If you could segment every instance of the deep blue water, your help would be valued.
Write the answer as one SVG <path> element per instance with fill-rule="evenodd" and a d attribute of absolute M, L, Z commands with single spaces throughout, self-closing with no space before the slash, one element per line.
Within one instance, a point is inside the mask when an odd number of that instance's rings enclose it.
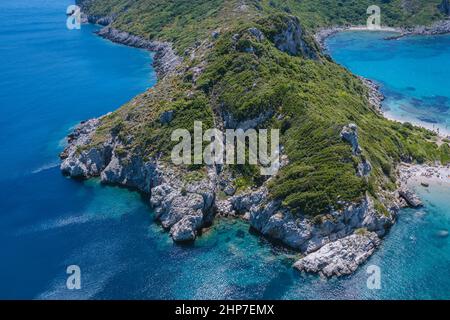
<path fill-rule="evenodd" d="M 70 1 L 54 0 L 3 0 L 0 4 L 0 171 L 0 298 L 42 298 L 46 299 L 113 298 L 158 299 L 192 298 L 215 299 L 259 298 L 268 299 L 450 298 L 450 239 L 437 235 L 441 229 L 450 229 L 450 216 L 447 210 L 446 194 L 422 190 L 428 206 L 420 211 L 405 210 L 380 250 L 351 277 L 326 281 L 314 276 L 301 275 L 290 267 L 296 258 L 293 253 L 274 246 L 250 232 L 246 223 L 236 220 L 219 220 L 192 245 L 176 246 L 153 220 L 151 211 L 139 194 L 119 188 L 102 186 L 97 180 L 78 182 L 62 177 L 59 171 L 57 154 L 62 150 L 64 137 L 78 121 L 103 114 L 114 109 L 155 83 L 155 77 L 150 67 L 151 57 L 147 52 L 113 44 L 92 34 L 94 26 L 84 26 L 78 31 L 65 30 L 65 9 Z M 366 289 L 366 267 L 371 264 L 379 265 L 382 272 L 382 289 L 377 291 Z M 66 267 L 74 264 L 81 267 L 81 290 L 71 291 L 66 288 Z"/>
<path fill-rule="evenodd" d="M 328 49 L 334 60 L 348 68 L 357 74 L 376 81 L 381 85 L 381 89 L 387 98 L 383 106 L 384 112 L 390 117 L 398 120 L 416 123 L 431 129 L 437 129 L 450 135 L 450 89 L 448 77 L 450 73 L 450 35 L 405 37 L 398 40 L 388 41 L 383 39 L 394 34 L 381 32 L 366 32 L 355 31 L 339 33 L 328 39 L 326 43 Z"/>

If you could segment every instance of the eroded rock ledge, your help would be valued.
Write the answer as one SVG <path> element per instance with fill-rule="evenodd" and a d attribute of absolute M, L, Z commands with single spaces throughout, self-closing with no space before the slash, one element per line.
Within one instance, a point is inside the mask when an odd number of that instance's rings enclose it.
<path fill-rule="evenodd" d="M 92 146 L 95 131 L 101 122 L 101 118 L 87 121 L 80 124 L 68 138 L 68 145 L 60 156 L 62 160 L 61 167 L 63 174 L 76 178 L 100 177 L 103 183 L 123 186 L 137 190 L 151 196 L 149 201 L 155 210 L 155 217 L 170 234 L 174 241 L 185 241 L 194 240 L 201 229 L 211 223 L 214 217 L 214 209 L 216 178 L 214 170 L 209 170 L 209 174 L 203 180 L 192 183 L 183 183 L 174 169 L 166 167 L 155 158 L 144 162 L 139 154 L 122 154 L 123 147 L 117 138 L 112 136 L 104 143 Z"/>
<path fill-rule="evenodd" d="M 417 26 L 410 28 L 404 28 L 382 27 L 379 31 L 395 32 L 399 34 L 386 38 L 389 40 L 393 40 L 412 35 L 437 35 L 450 33 L 450 19 L 435 22 L 430 26 Z M 314 36 L 315 39 L 323 51 L 327 51 L 326 50 L 325 42 L 327 38 L 332 36 L 338 33 L 343 31 L 360 30 L 367 30 L 367 26 L 329 26 L 331 27 L 322 28 L 317 31 Z"/>
<path fill-rule="evenodd" d="M 327 244 L 317 251 L 301 259 L 294 264 L 295 268 L 301 271 L 313 273 L 317 273 L 326 277 L 347 275 L 353 273 L 358 267 L 362 263 L 368 259 L 380 244 L 380 240 L 375 233 L 368 233 L 366 234 L 354 234 L 331 243 Z"/>

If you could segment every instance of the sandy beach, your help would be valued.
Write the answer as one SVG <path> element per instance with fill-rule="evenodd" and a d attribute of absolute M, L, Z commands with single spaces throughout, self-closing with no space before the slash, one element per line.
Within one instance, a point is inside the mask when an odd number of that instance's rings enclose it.
<path fill-rule="evenodd" d="M 402 184 L 411 185 L 416 185 L 421 184 L 426 186 L 428 184 L 435 184 L 446 185 L 450 188 L 450 165 L 445 166 L 439 165 L 434 166 L 426 164 L 419 165 L 403 163 L 398 167 L 400 179 Z"/>

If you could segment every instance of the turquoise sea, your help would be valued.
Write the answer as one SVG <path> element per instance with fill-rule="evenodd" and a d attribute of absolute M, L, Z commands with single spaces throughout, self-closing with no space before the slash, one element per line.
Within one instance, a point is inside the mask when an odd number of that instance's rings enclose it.
<path fill-rule="evenodd" d="M 303 299 L 450 298 L 450 239 L 439 235 L 439 231 L 450 228 L 450 213 L 448 207 L 448 195 L 443 188 L 420 189 L 428 206 L 420 210 L 405 210 L 377 253 L 352 276 L 327 281 L 315 276 L 305 276 L 292 269 L 295 253 L 273 245 L 249 231 L 248 225 L 238 220 L 219 220 L 192 245 L 176 246 L 154 221 L 146 200 L 136 193 L 120 188 L 102 186 L 96 179 L 81 183 L 63 177 L 58 170 L 58 154 L 63 148 L 65 136 L 78 121 L 108 113 L 155 83 L 155 75 L 150 66 L 152 58 L 148 52 L 113 44 L 94 35 L 95 26 L 82 26 L 81 30 L 68 31 L 65 26 L 65 11 L 70 0 L 1 0 L 0 5 L 0 264 L 0 298 L 69 299 L 103 299 L 114 298 L 137 299 Z M 81 267 L 81 289 L 73 291 L 66 289 L 66 267 L 75 264 Z M 368 290 L 366 268 L 371 263 L 381 267 L 382 290 Z"/>
<path fill-rule="evenodd" d="M 326 45 L 333 59 L 357 74 L 376 81 L 381 87 L 382 93 L 387 97 L 383 105 L 383 111 L 391 118 L 403 121 L 409 121 L 450 135 L 450 87 L 449 83 L 450 65 L 450 35 L 424 36 L 414 36 L 401 38 L 397 40 L 383 40 L 396 34 L 395 33 L 350 31 L 340 33 L 328 39 Z"/>

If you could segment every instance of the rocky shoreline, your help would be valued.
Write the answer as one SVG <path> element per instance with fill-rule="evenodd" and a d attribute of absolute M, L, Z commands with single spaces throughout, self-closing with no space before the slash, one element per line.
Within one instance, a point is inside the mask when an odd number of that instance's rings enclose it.
<path fill-rule="evenodd" d="M 390 32 L 402 33 L 404 30 L 400 28 L 384 27 L 380 27 L 382 28 L 374 30 L 370 30 L 365 26 L 331 26 L 333 27 L 321 28 L 314 34 L 314 38 L 319 45 L 322 51 L 326 52 L 326 47 L 325 43 L 326 39 L 340 32 L 349 31 L 359 31 Z"/>
<path fill-rule="evenodd" d="M 68 145 L 61 155 L 61 169 L 64 174 L 76 178 L 100 177 L 103 183 L 123 186 L 138 190 L 148 196 L 155 213 L 155 218 L 176 242 L 193 241 L 201 233 L 202 229 L 212 224 L 216 215 L 237 215 L 248 221 L 250 226 L 266 237 L 278 241 L 300 252 L 305 256 L 294 265 L 300 271 L 319 273 L 327 277 L 350 274 L 372 254 L 395 221 L 398 210 L 402 205 L 413 204 L 411 193 L 398 191 L 392 196 L 397 200 L 393 202 L 385 213 L 378 212 L 370 196 L 366 195 L 356 203 L 341 203 L 342 210 L 332 210 L 326 215 L 317 216 L 313 218 L 301 215 L 294 215 L 282 206 L 280 202 L 269 198 L 265 184 L 257 190 L 249 190 L 237 195 L 231 179 L 215 167 L 208 167 L 204 176 L 198 180 L 187 183 L 183 178 L 184 172 L 180 171 L 169 164 L 161 162 L 158 158 L 146 159 L 136 151 L 132 154 L 122 154 L 123 147 L 119 139 L 111 133 L 106 141 L 99 145 L 91 146 L 94 134 L 101 122 L 101 118 L 82 122 L 68 138 Z M 170 44 L 145 40 L 107 26 L 100 31 L 99 35 L 112 41 L 136 47 L 157 51 L 155 58 L 155 67 L 161 78 L 176 69 L 183 59 L 175 54 Z M 351 144 L 356 158 L 360 158 L 361 150 L 358 140 L 358 127 L 354 124 L 350 124 L 342 129 L 341 138 Z M 373 96 L 369 99 L 373 105 L 381 105 L 382 98 L 379 94 L 375 83 L 365 79 L 367 85 L 372 87 Z M 371 164 L 362 158 L 356 174 L 367 177 L 371 174 Z M 109 23 L 114 19 L 90 17 L 89 21 Z M 223 191 L 227 198 L 218 200 L 218 194 Z M 285 159 L 281 162 L 287 163 L 289 159 Z"/>
<path fill-rule="evenodd" d="M 100 177 L 102 183 L 124 186 L 138 190 L 147 195 L 155 213 L 155 218 L 176 242 L 193 241 L 203 229 L 213 223 L 216 215 L 234 215 L 247 220 L 252 228 L 268 238 L 281 242 L 285 245 L 306 255 L 295 264 L 300 271 L 317 272 L 328 276 L 349 274 L 370 256 L 371 251 L 362 255 L 357 262 L 348 260 L 355 254 L 368 247 L 375 249 L 395 221 L 399 207 L 396 203 L 391 206 L 387 215 L 377 212 L 372 199 L 367 194 L 359 203 L 343 203 L 344 210 L 333 210 L 328 214 L 313 218 L 301 215 L 293 215 L 276 200 L 270 200 L 267 188 L 263 185 L 260 189 L 233 195 L 235 190 L 231 187 L 228 198 L 218 201 L 218 192 L 232 186 L 232 182 L 228 180 L 213 167 L 207 168 L 207 174 L 200 180 L 192 182 L 182 181 L 183 172 L 178 172 L 175 168 L 156 159 L 151 159 L 145 162 L 136 154 L 123 155 L 119 151 L 123 149 L 118 139 L 113 136 L 101 145 L 86 148 L 92 141 L 93 135 L 102 119 L 92 119 L 79 125 L 69 137 L 67 147 L 61 155 L 61 169 L 64 174 L 76 178 Z M 358 141 L 357 128 L 354 124 L 343 129 L 342 138 L 352 144 L 356 157 L 361 151 Z M 327 271 L 306 267 L 318 259 Z M 343 257 L 340 251 L 343 246 L 347 252 Z M 341 257 L 341 262 L 336 263 L 337 256 Z M 369 244 L 365 245 L 356 245 L 360 242 Z M 370 174 L 369 168 L 364 174 Z M 358 237 L 353 236 L 358 230 Z M 370 163 L 365 166 L 370 168 Z"/>
<path fill-rule="evenodd" d="M 413 28 L 404 28 L 400 29 L 400 34 L 396 36 L 388 37 L 387 40 L 394 40 L 399 39 L 406 36 L 419 35 L 439 35 L 446 34 L 450 33 L 450 20 L 443 20 L 435 23 L 431 26 L 417 26 Z"/>
<path fill-rule="evenodd" d="M 137 48 L 146 49 L 155 53 L 153 62 L 153 66 L 157 74 L 158 78 L 162 78 L 168 74 L 175 71 L 182 61 L 181 57 L 177 55 L 173 48 L 171 42 L 151 41 L 138 36 L 133 35 L 127 32 L 118 30 L 110 26 L 114 19 L 114 17 L 102 17 L 82 14 L 82 22 L 96 24 L 104 26 L 96 33 L 101 37 L 109 40 L 113 42 Z"/>
<path fill-rule="evenodd" d="M 122 44 L 133 47 L 144 49 L 155 52 L 153 66 L 155 68 L 158 78 L 161 78 L 170 73 L 175 71 L 177 67 L 181 64 L 182 58 L 178 56 L 172 48 L 172 44 L 167 42 L 153 41 L 146 40 L 140 37 L 106 26 L 99 31 L 98 35 L 113 42 Z"/>

